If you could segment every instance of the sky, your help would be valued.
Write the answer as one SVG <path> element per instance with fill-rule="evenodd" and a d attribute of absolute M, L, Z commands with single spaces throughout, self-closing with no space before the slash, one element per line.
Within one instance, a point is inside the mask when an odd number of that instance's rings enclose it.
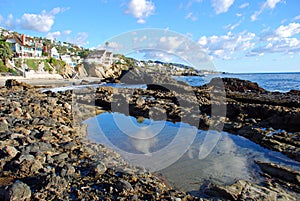
<path fill-rule="evenodd" d="M 0 0 L 0 27 L 29 35 L 69 42 L 87 48 L 103 48 L 108 40 L 110 46 L 121 46 L 114 41 L 123 38 L 123 43 L 133 48 L 136 46 L 128 44 L 132 40 L 138 43 L 142 41 L 149 41 L 147 47 L 139 47 L 138 53 L 130 56 L 148 59 L 153 59 L 172 62 L 170 54 L 185 60 L 190 60 L 190 54 L 194 54 L 194 58 L 198 56 L 197 51 L 203 51 L 211 61 L 215 69 L 219 71 L 230 72 L 300 72 L 300 0 L 294 0 L 154 0 L 63 0 L 52 0 L 48 1 L 34 0 Z M 188 41 L 188 48 L 182 48 L 182 41 Z M 151 40 L 158 43 L 149 50 Z M 198 65 L 193 62 L 186 62 Z"/>

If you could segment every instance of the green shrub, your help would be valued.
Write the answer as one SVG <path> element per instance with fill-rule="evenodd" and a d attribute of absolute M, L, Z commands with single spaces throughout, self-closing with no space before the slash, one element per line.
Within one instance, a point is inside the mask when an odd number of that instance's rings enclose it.
<path fill-rule="evenodd" d="M 38 60 L 30 59 L 26 59 L 26 63 L 29 68 L 32 69 L 36 71 L 38 70 L 38 63 L 39 61 Z"/>

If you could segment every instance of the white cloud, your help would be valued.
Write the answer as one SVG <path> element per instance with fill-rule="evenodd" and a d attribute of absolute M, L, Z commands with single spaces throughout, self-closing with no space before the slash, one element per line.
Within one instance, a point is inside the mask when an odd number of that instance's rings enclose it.
<path fill-rule="evenodd" d="M 48 39 L 56 39 L 60 37 L 61 36 L 61 32 L 59 31 L 55 31 L 57 32 L 52 32 L 47 34 L 46 37 Z"/>
<path fill-rule="evenodd" d="M 275 30 L 275 34 L 280 37 L 290 37 L 299 33 L 300 33 L 300 23 L 291 23 L 286 26 L 282 25 L 278 28 Z"/>
<path fill-rule="evenodd" d="M 194 12 L 189 12 L 185 17 L 185 19 L 189 19 L 193 21 L 197 21 L 199 19 L 192 13 Z"/>
<path fill-rule="evenodd" d="M 153 2 L 145 0 L 131 0 L 128 5 L 128 7 L 126 11 L 126 13 L 133 15 L 136 19 L 137 17 L 137 22 L 142 24 L 146 22 L 146 18 L 147 18 L 151 15 L 152 15 L 155 10 L 155 6 Z"/>
<path fill-rule="evenodd" d="M 243 9 L 249 6 L 249 3 L 247 2 L 239 6 L 240 9 Z"/>
<path fill-rule="evenodd" d="M 270 41 L 264 45 L 258 47 L 253 49 L 251 52 L 251 54 L 247 56 L 252 56 L 263 55 L 267 53 L 277 53 L 296 54 L 296 53 L 299 54 L 300 52 L 300 40 L 299 40 L 296 38 L 282 38 L 276 37 L 268 40 Z"/>
<path fill-rule="evenodd" d="M 71 34 L 72 31 L 70 30 L 66 30 L 62 32 L 62 35 L 65 35 L 63 36 Z"/>
<path fill-rule="evenodd" d="M 88 39 L 88 33 L 84 32 L 79 32 L 76 36 L 75 38 L 69 38 L 68 37 L 67 42 L 74 44 L 78 46 L 84 46 L 89 44 Z"/>
<path fill-rule="evenodd" d="M 204 0 L 189 0 L 186 6 L 187 10 L 188 9 L 192 6 L 193 3 L 200 3 Z"/>
<path fill-rule="evenodd" d="M 14 29 L 16 25 L 16 21 L 15 23 L 14 18 L 12 14 L 9 14 L 8 17 L 5 22 L 5 26 L 9 29 Z"/>
<path fill-rule="evenodd" d="M 55 15 L 62 12 L 66 11 L 69 8 L 62 8 L 56 7 L 58 8 L 55 8 L 48 13 L 44 10 L 40 13 L 42 14 L 33 14 L 27 13 L 23 14 L 23 15 L 20 22 L 23 29 L 36 31 L 41 32 L 46 32 L 50 31 L 54 23 Z"/>
<path fill-rule="evenodd" d="M 61 37 L 69 35 L 71 32 L 71 30 L 66 30 L 62 32 L 58 31 L 54 32 L 51 32 L 47 33 L 46 38 L 51 39 L 57 39 Z"/>
<path fill-rule="evenodd" d="M 234 0 L 212 0 L 212 6 L 214 7 L 216 14 L 226 13 L 233 4 L 234 2 Z"/>
<path fill-rule="evenodd" d="M 257 17 L 266 9 L 274 9 L 278 3 L 279 3 L 283 0 L 265 0 L 267 1 L 263 3 L 259 10 L 254 13 L 251 17 L 251 21 L 253 21 L 257 20 Z"/>
<path fill-rule="evenodd" d="M 291 37 L 300 33 L 300 23 L 296 23 L 294 22 L 285 26 L 283 25 L 279 26 L 276 30 L 270 31 L 266 33 L 260 37 L 260 44 L 250 52 L 250 56 L 262 55 L 268 53 L 278 53 L 291 54 L 300 53 L 300 40 L 296 38 L 291 38 Z"/>
<path fill-rule="evenodd" d="M 241 20 L 234 24 L 229 24 L 224 27 L 226 29 L 231 31 L 235 29 L 239 26 L 240 26 L 241 22 L 242 24 L 243 19 L 241 19 Z"/>
<path fill-rule="evenodd" d="M 238 34 L 233 34 L 229 31 L 226 35 L 218 36 L 211 36 L 209 37 L 203 36 L 197 41 L 200 45 L 209 55 L 214 57 L 215 58 L 228 59 L 232 59 L 232 56 L 236 53 L 247 51 L 255 46 L 255 44 L 254 40 L 256 36 L 254 33 L 248 32 L 242 32 Z"/>
<path fill-rule="evenodd" d="M 296 16 L 292 19 L 295 21 L 296 21 L 300 20 L 300 15 Z"/>

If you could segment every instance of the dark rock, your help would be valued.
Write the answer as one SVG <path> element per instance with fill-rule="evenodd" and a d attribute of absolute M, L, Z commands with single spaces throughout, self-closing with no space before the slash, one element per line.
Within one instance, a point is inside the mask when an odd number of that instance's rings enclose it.
<path fill-rule="evenodd" d="M 256 164 L 258 164 L 262 171 L 270 175 L 270 176 L 278 178 L 284 181 L 286 181 L 297 185 L 300 186 L 300 172 L 292 170 L 288 168 L 277 165 L 272 163 L 268 163 L 257 161 L 256 160 Z"/>
<path fill-rule="evenodd" d="M 43 167 L 40 161 L 36 160 L 34 156 L 32 155 L 23 155 L 19 158 L 20 166 L 20 170 L 26 174 L 28 174 L 30 175 L 35 173 L 41 169 L 43 168 Z"/>
<path fill-rule="evenodd" d="M 103 174 L 104 174 L 107 169 L 105 164 L 104 163 L 100 161 L 101 162 L 99 162 L 96 164 L 94 169 L 95 175 L 99 176 Z"/>
<path fill-rule="evenodd" d="M 7 81 L 6 79 L 5 86 L 9 89 L 11 89 L 15 87 L 21 87 L 22 89 L 26 89 L 31 88 L 31 86 L 25 83 L 18 82 L 17 80 L 13 79 L 8 79 Z"/>
<path fill-rule="evenodd" d="M 133 190 L 133 188 L 131 184 L 127 181 L 123 180 L 121 180 L 117 182 L 116 187 L 119 191 L 129 191 L 129 192 Z"/>
<path fill-rule="evenodd" d="M 26 184 L 18 180 L 17 180 L 7 192 L 5 196 L 5 200 L 8 201 L 29 201 L 31 197 L 31 192 L 30 187 Z"/>
<path fill-rule="evenodd" d="M 207 86 L 211 86 L 215 88 L 225 89 L 226 91 L 243 92 L 257 92 L 262 93 L 266 92 L 266 90 L 260 87 L 259 87 L 257 83 L 239 79 L 235 78 L 213 78 Z"/>
<path fill-rule="evenodd" d="M 10 146 L 6 146 L 3 148 L 3 152 L 7 154 L 10 158 L 14 158 L 19 152 L 15 147 Z"/>
<path fill-rule="evenodd" d="M 33 143 L 29 145 L 25 148 L 25 153 L 32 153 L 43 152 L 47 152 L 52 150 L 52 145 L 48 143 L 42 142 L 37 142 Z"/>

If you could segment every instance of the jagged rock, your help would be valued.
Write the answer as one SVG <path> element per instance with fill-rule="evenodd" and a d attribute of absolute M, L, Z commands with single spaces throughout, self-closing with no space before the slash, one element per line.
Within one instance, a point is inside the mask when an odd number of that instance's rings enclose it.
<path fill-rule="evenodd" d="M 81 65 L 77 65 L 75 68 L 76 72 L 78 73 L 78 77 L 80 78 L 84 78 L 88 77 L 88 73 L 87 73 L 86 69 L 85 69 L 83 64 L 79 64 Z"/>
<path fill-rule="evenodd" d="M 123 180 L 121 180 L 116 184 L 116 188 L 120 191 L 132 191 L 133 189 L 132 185 L 127 181 Z"/>
<path fill-rule="evenodd" d="M 21 155 L 19 159 L 20 165 L 20 169 L 23 173 L 31 175 L 36 173 L 39 170 L 43 168 L 43 167 L 40 161 L 36 160 L 34 156 L 32 155 Z"/>
<path fill-rule="evenodd" d="M 218 199 L 235 200 L 245 201 L 248 200 L 264 201 L 266 200 L 270 201 L 277 200 L 283 201 L 290 200 L 296 200 L 296 197 L 294 197 L 286 193 L 285 190 L 281 189 L 274 189 L 274 190 L 261 186 L 242 180 L 238 180 L 237 182 L 229 186 L 222 186 L 215 184 L 209 183 L 204 186 L 201 187 L 201 191 L 208 195 Z"/>
<path fill-rule="evenodd" d="M 32 153 L 43 152 L 47 152 L 52 150 L 52 145 L 48 143 L 44 142 L 37 142 L 33 143 L 29 145 L 25 148 L 25 153 L 29 153 L 27 154 Z"/>
<path fill-rule="evenodd" d="M 5 197 L 5 201 L 29 201 L 31 197 L 31 192 L 30 187 L 26 184 L 18 180 L 7 190 Z"/>
<path fill-rule="evenodd" d="M 101 175 L 107 170 L 106 165 L 102 162 L 101 161 L 97 163 L 94 169 L 95 175 L 99 176 L 100 175 Z"/>
<path fill-rule="evenodd" d="M 22 82 L 18 82 L 17 80 L 13 79 L 8 79 L 7 81 L 6 79 L 5 86 L 9 89 L 17 88 L 26 89 L 31 88 L 31 86 L 27 84 Z"/>
<path fill-rule="evenodd" d="M 277 165 L 272 163 L 268 163 L 257 161 L 256 160 L 256 164 L 258 164 L 262 171 L 270 175 L 270 176 L 278 178 L 284 181 L 292 183 L 296 185 L 300 186 L 300 172 L 292 170 L 288 168 Z"/>
<path fill-rule="evenodd" d="M 257 83 L 245 80 L 243 80 L 236 78 L 213 78 L 207 85 L 207 86 L 211 86 L 215 88 L 222 88 L 226 90 L 226 91 L 243 92 L 258 92 L 262 93 L 267 91 L 266 90 L 260 87 L 259 87 Z"/>
<path fill-rule="evenodd" d="M 5 146 L 3 149 L 4 153 L 6 153 L 10 158 L 14 158 L 19 152 L 15 147 L 9 146 Z"/>

